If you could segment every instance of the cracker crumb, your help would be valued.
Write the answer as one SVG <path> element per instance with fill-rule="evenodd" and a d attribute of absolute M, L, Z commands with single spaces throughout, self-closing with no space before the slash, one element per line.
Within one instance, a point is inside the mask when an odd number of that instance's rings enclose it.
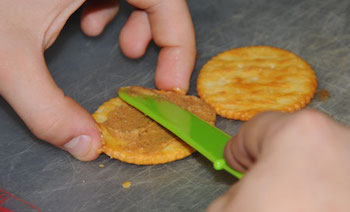
<path fill-rule="evenodd" d="M 129 188 L 131 186 L 131 182 L 130 181 L 126 181 L 122 184 L 123 188 Z"/>
<path fill-rule="evenodd" d="M 330 97 L 329 91 L 325 89 L 317 91 L 316 95 L 317 99 L 322 100 L 320 101 L 325 101 L 329 99 Z"/>
<path fill-rule="evenodd" d="M 104 168 L 104 164 L 99 164 L 100 169 L 101 168 Z"/>

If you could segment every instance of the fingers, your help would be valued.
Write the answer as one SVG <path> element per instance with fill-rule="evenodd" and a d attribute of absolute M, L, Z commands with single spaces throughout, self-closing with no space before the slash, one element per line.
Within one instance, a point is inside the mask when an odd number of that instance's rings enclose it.
<path fill-rule="evenodd" d="M 158 63 L 155 76 L 155 83 L 158 88 L 167 90 L 180 89 L 186 92 L 188 89 L 190 78 L 195 62 L 195 56 L 196 52 L 194 31 L 190 15 L 185 0 L 150 0 L 146 1 L 142 0 L 129 0 L 128 2 L 134 6 L 145 11 L 147 14 L 148 19 L 153 40 L 161 48 L 158 59 Z M 126 31 L 138 30 L 142 31 L 146 36 L 141 42 L 135 41 L 134 45 L 139 46 L 134 49 L 142 49 L 148 41 L 148 32 L 146 27 L 142 28 L 139 26 L 132 27 L 128 24 L 127 27 L 123 33 L 130 34 Z M 129 47 L 134 44 L 129 40 L 121 38 L 120 41 L 122 46 Z M 140 14 L 138 18 L 142 19 Z M 139 36 L 134 37 L 139 39 Z"/>
<path fill-rule="evenodd" d="M 123 28 L 121 32 L 119 37 L 120 45 L 122 52 L 127 56 L 131 58 L 138 58 L 144 55 L 147 47 L 152 38 L 152 34 L 150 24 L 148 18 L 147 12 L 140 10 L 135 10 L 130 16 L 127 22 Z"/>
<path fill-rule="evenodd" d="M 234 137 L 227 143 L 224 154 L 228 164 L 239 171 L 245 171 L 251 168 L 258 159 L 262 158 L 264 153 L 269 156 L 280 153 L 283 155 L 286 150 L 291 154 L 294 149 L 297 156 L 300 152 L 299 149 L 308 147 L 321 146 L 317 143 L 312 143 L 315 141 L 320 142 L 324 140 L 328 142 L 333 140 L 331 139 L 320 138 L 314 139 L 321 134 L 325 135 L 330 134 L 331 126 L 335 126 L 339 127 L 340 126 L 329 117 L 316 110 L 309 110 L 305 109 L 294 113 L 274 112 L 266 112 L 258 115 L 249 121 L 243 124 L 236 136 Z M 304 139 L 308 137 L 310 139 Z"/>
<path fill-rule="evenodd" d="M 119 0 L 88 0 L 86 3 L 82 16 L 81 25 L 83 32 L 89 36 L 96 36 L 102 33 L 107 24 L 113 19 L 119 10 Z"/>
<path fill-rule="evenodd" d="M 38 137 L 69 152 L 78 159 L 86 161 L 94 159 L 98 156 L 97 149 L 101 147 L 100 134 L 90 114 L 77 103 L 70 98 L 64 95 L 62 91 L 56 85 L 50 75 L 45 64 L 41 44 L 23 39 L 23 37 L 16 39 L 13 36 L 13 42 L 7 41 L 2 47 L 8 51 L 0 51 L 0 58 L 7 62 L 0 64 L 0 89 L 1 95 L 5 98 L 34 134 Z"/>
<path fill-rule="evenodd" d="M 281 123 L 290 115 L 280 112 L 266 112 L 258 115 L 249 121 L 243 124 L 239 130 L 238 134 L 229 141 L 226 146 L 224 154 L 228 164 L 239 171 L 243 172 L 250 168 L 254 163 L 260 155 L 265 143 L 267 135 L 268 134 L 273 132 L 281 127 Z"/>
<path fill-rule="evenodd" d="M 242 158 L 248 155 L 258 162 L 248 165 L 249 172 L 224 195 L 210 205 L 209 211 L 298 211 L 306 207 L 311 211 L 322 211 L 322 205 L 326 200 L 330 207 L 346 208 L 344 204 L 350 192 L 348 180 L 350 175 L 349 158 L 349 144 L 350 128 L 342 126 L 321 112 L 306 109 L 293 113 L 269 112 L 257 116 L 243 125 L 238 134 L 227 146 L 227 160 L 235 160 L 229 164 L 245 168 L 246 164 Z M 334 193 L 341 194 L 334 198 Z M 240 149 L 241 144 L 244 148 Z"/>
<path fill-rule="evenodd" d="M 196 50 L 195 43 L 194 31 L 190 15 L 185 0 L 150 0 L 146 1 L 142 0 L 129 0 L 128 2 L 134 6 L 145 11 L 134 11 L 122 31 L 119 39 L 122 51 L 127 56 L 131 58 L 138 58 L 144 55 L 148 44 L 152 38 L 158 46 L 162 48 L 159 54 L 155 77 L 156 86 L 160 89 L 171 90 L 179 90 L 187 92 L 189 85 L 190 77 L 194 67 Z M 102 1 L 96 0 L 91 0 L 86 2 L 86 7 L 83 13 L 81 25 L 83 30 L 87 35 L 94 36 L 99 35 L 119 10 L 119 1 L 113 0 L 106 0 Z"/>
<path fill-rule="evenodd" d="M 225 148 L 224 155 L 228 164 L 236 170 L 243 173 L 247 171 L 247 170 L 250 166 L 253 160 L 249 154 L 247 152 L 245 148 L 242 149 L 241 147 L 245 143 L 241 142 L 237 143 L 237 140 L 241 140 L 234 137 L 232 137 L 230 142 L 228 142 Z"/>

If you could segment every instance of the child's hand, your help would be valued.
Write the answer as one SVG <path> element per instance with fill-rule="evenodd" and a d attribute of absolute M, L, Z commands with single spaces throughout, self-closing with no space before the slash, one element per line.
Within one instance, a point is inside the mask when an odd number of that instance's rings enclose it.
<path fill-rule="evenodd" d="M 227 144 L 225 155 L 228 162 L 232 167 L 240 171 L 247 171 L 246 175 L 224 195 L 218 199 L 210 206 L 209 211 L 318 211 L 350 211 L 350 202 L 348 201 L 350 194 L 350 129 L 340 125 L 324 114 L 313 110 L 305 110 L 292 114 L 273 112 L 269 112 L 261 114 L 244 124 L 237 135 Z"/>
<path fill-rule="evenodd" d="M 57 87 L 48 70 L 44 58 L 44 52 L 56 39 L 67 20 L 85 1 L 81 0 L 0 0 L 0 11 L 1 15 L 0 24 L 0 94 L 5 98 L 36 136 L 66 150 L 80 160 L 92 160 L 98 156 L 97 150 L 101 145 L 100 134 L 90 114 L 72 99 L 64 95 L 61 89 Z M 165 89 L 179 88 L 187 92 L 190 76 L 195 62 L 195 42 L 193 26 L 185 0 L 129 0 L 128 2 L 140 10 L 134 11 L 122 31 L 120 37 L 120 42 L 123 52 L 132 59 L 143 55 L 150 40 L 154 39 L 155 43 L 161 47 L 156 74 L 156 84 L 158 88 Z M 119 8 L 119 0 L 93 0 L 87 2 L 83 13 L 81 25 L 83 30 L 86 34 L 94 36 L 100 34 L 109 21 L 115 16 Z"/>

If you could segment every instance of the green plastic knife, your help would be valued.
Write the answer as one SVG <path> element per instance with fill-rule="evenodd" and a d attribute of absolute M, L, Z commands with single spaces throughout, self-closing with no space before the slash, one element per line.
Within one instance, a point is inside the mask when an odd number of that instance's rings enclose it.
<path fill-rule="evenodd" d="M 243 174 L 229 167 L 225 160 L 223 155 L 226 142 L 230 139 L 230 136 L 219 129 L 207 123 L 188 111 L 183 109 L 175 104 L 157 95 L 149 95 L 142 93 L 138 93 L 137 90 L 133 90 L 129 87 L 123 87 L 118 90 L 119 97 L 154 120 L 172 132 L 212 162 L 216 170 L 225 170 L 238 178 L 242 178 Z"/>

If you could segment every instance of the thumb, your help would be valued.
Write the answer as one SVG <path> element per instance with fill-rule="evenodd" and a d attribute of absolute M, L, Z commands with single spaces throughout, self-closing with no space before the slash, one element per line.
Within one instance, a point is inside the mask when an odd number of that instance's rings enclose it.
<path fill-rule="evenodd" d="M 0 51 L 0 57 L 4 62 L 0 64 L 0 94 L 4 97 L 26 124 L 33 133 L 37 137 L 50 143 L 67 151 L 80 160 L 87 161 L 95 159 L 98 155 L 97 151 L 101 145 L 100 133 L 97 128 L 93 119 L 89 113 L 76 102 L 69 97 L 65 96 L 62 90 L 58 88 L 50 75 L 44 60 L 43 51 L 40 45 L 36 45 L 35 42 L 26 42 L 22 40 L 12 39 L 17 42 L 7 42 L 2 46 L 4 51 Z"/>

